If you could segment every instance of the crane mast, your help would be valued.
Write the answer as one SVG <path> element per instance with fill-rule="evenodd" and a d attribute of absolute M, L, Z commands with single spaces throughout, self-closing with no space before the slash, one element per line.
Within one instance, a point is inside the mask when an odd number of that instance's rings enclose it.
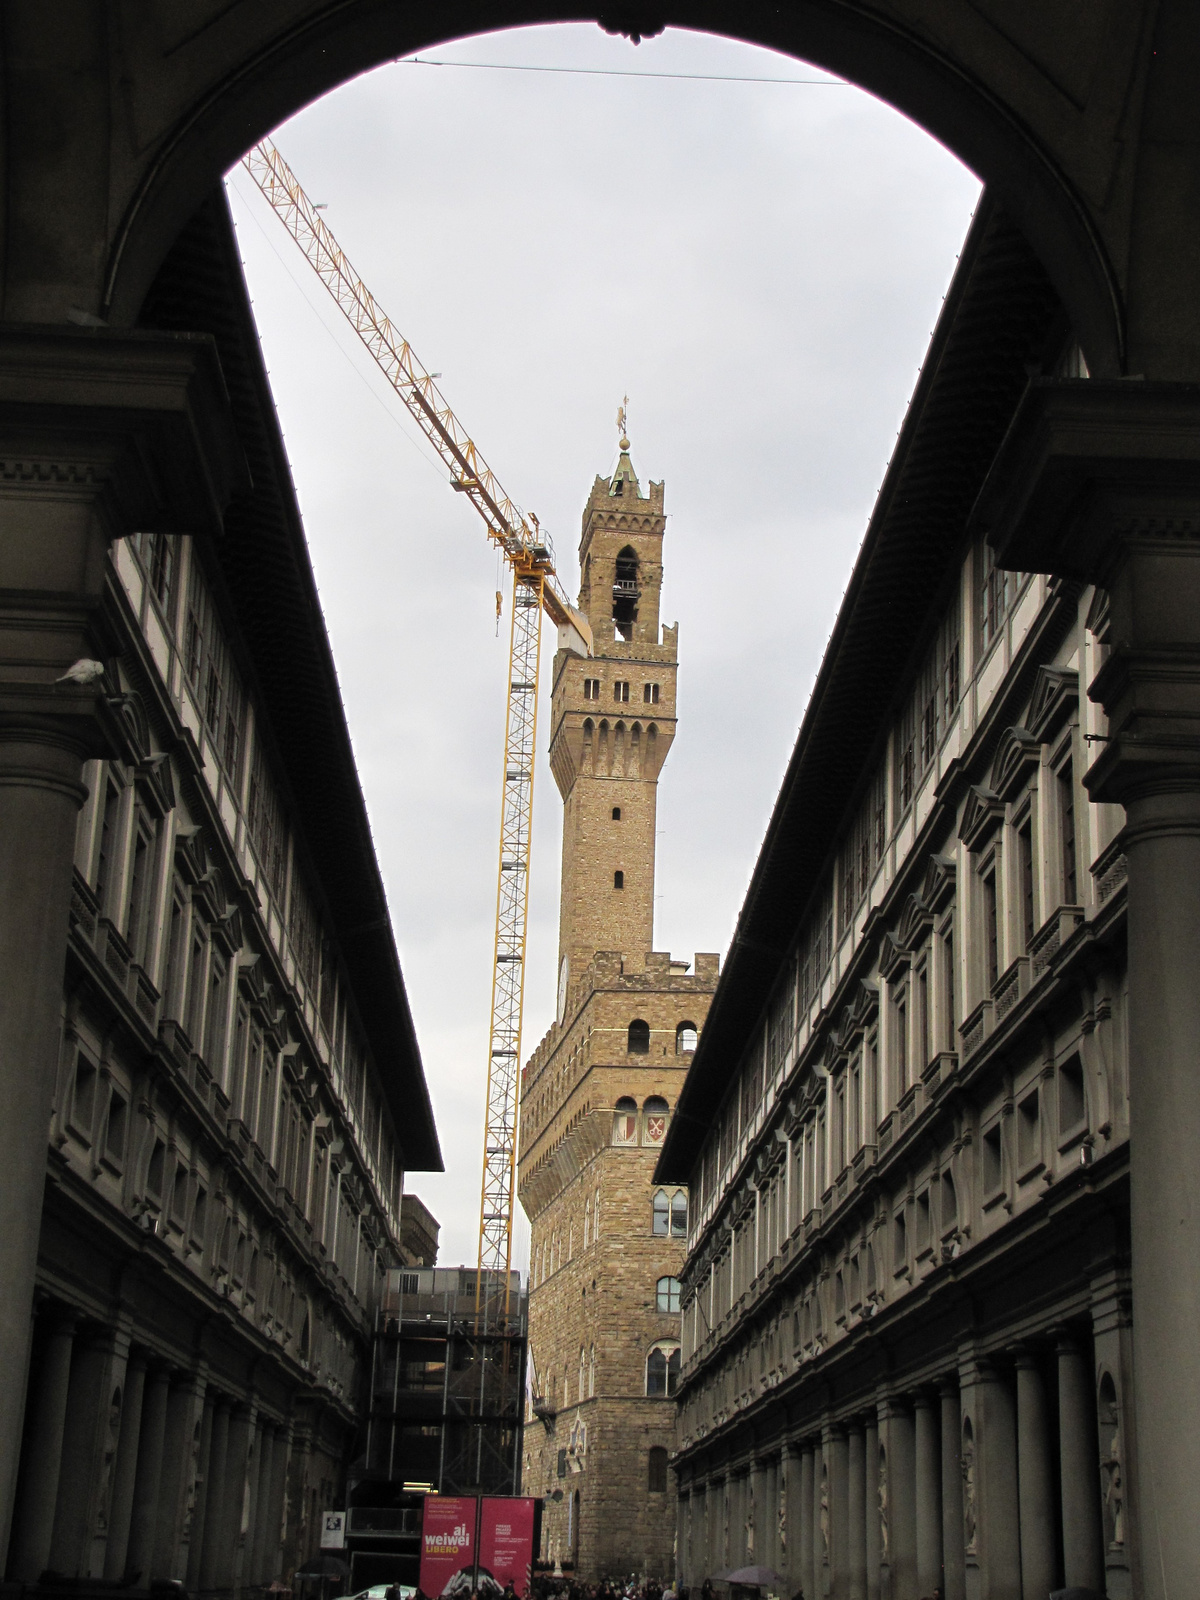
<path fill-rule="evenodd" d="M 276 146 L 265 139 L 248 152 L 242 163 L 448 470 L 452 487 L 467 496 L 511 568 L 513 584 L 489 1044 L 476 1296 L 476 1319 L 507 1321 L 516 1164 L 517 1108 L 523 1010 L 529 870 L 542 611 L 563 629 L 581 653 L 592 654 L 591 627 L 563 592 L 555 571 L 553 547 L 534 517 L 512 501 L 407 341 L 400 336 L 357 273 Z M 494 1286 L 485 1294 L 485 1278 Z"/>

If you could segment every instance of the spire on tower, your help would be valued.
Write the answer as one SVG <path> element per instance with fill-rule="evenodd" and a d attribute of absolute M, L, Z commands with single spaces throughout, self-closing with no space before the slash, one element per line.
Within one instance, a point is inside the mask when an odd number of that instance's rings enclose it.
<path fill-rule="evenodd" d="M 619 448 L 622 453 L 628 452 L 630 448 L 630 442 L 627 436 L 627 409 L 629 402 L 629 398 L 626 394 L 618 408 L 616 419 L 616 424 L 619 435 Z"/>

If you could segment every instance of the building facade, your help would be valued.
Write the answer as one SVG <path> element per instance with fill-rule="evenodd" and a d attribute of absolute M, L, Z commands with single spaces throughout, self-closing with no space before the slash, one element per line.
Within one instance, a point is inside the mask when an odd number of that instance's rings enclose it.
<path fill-rule="evenodd" d="M 692 1197 L 684 1303 L 677 1453 L 680 1570 L 687 1584 L 752 1561 L 778 1568 L 808 1600 L 1041 1599 L 1063 1583 L 1119 1598 L 1133 1594 L 1140 1535 L 1132 1377 L 1129 1179 L 1131 1063 L 1127 1011 L 1125 812 L 1098 797 L 1094 763 L 1111 735 L 1095 689 L 1113 669 L 1111 597 L 1093 584 L 1001 569 L 987 539 L 980 489 L 1030 380 L 1069 393 L 1090 382 L 1048 282 L 1002 211 L 985 197 L 972 227 L 797 741 L 700 1049 L 659 1162 L 658 1181 L 687 1183 Z"/>
<path fill-rule="evenodd" d="M 522 1071 L 518 1190 L 532 1227 L 529 1320 L 531 1396 L 524 1443 L 523 1492 L 544 1497 L 542 1556 L 589 1579 L 637 1572 L 662 1578 L 671 1572 L 674 1531 L 668 1468 L 679 1361 L 679 1282 L 687 1220 L 686 1188 L 653 1185 L 653 1168 L 716 981 L 717 957 L 697 954 L 694 967 L 653 949 L 657 780 L 675 732 L 678 629 L 659 626 L 664 520 L 662 483 L 642 495 L 624 439 L 612 479 L 596 478 L 582 519 L 580 606 L 594 630 L 594 659 L 561 648 L 555 659 L 550 757 L 564 803 L 558 1018 Z"/>
<path fill-rule="evenodd" d="M 436 1133 L 290 477 L 223 194 L 203 206 L 166 260 L 145 306 L 144 388 L 171 382 L 171 359 L 203 362 L 226 402 L 234 491 L 221 525 L 186 535 L 163 525 L 112 542 L 90 631 L 102 660 L 86 660 L 44 694 L 85 697 L 102 733 L 84 767 L 74 844 L 69 928 L 37 1267 L 34 1334 L 7 1575 L 32 1585 L 45 1572 L 135 1586 L 179 1578 L 190 1591 L 226 1593 L 284 1578 L 318 1549 L 320 1512 L 344 1504 L 345 1469 L 365 1418 L 371 1335 L 387 1269 L 402 1257 L 404 1171 L 440 1168 Z M 174 345 L 161 330 L 188 329 Z"/>

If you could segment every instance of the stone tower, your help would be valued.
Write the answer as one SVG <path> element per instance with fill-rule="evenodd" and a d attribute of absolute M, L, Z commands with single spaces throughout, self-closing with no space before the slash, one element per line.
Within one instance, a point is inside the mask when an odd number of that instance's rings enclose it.
<path fill-rule="evenodd" d="M 534 1393 L 524 1435 L 523 1492 L 544 1497 L 542 1555 L 589 1580 L 620 1575 L 670 1576 L 674 1529 L 667 1455 L 674 1441 L 673 1387 L 679 1363 L 678 1277 L 686 1245 L 687 1191 L 653 1186 L 654 1164 L 716 982 L 718 957 L 698 954 L 694 966 L 653 950 L 657 779 L 676 731 L 677 628 L 659 628 L 664 512 L 662 483 L 642 494 L 624 437 L 616 472 L 594 483 L 582 517 L 580 606 L 593 626 L 594 659 L 560 648 L 554 664 L 550 759 L 564 804 L 557 1019 L 524 1068 L 521 1083 L 518 1191 L 531 1223 L 530 1346 Z"/>
<path fill-rule="evenodd" d="M 593 629 L 595 658 L 589 661 L 565 650 L 556 658 L 552 706 L 551 764 L 564 801 L 560 926 L 560 976 L 601 948 L 619 948 L 632 956 L 652 949 L 657 780 L 674 736 L 678 628 L 659 629 L 664 516 L 662 483 L 652 483 L 643 497 L 627 450 L 623 450 L 611 481 L 597 476 L 585 508 L 580 545 L 580 605 Z"/>

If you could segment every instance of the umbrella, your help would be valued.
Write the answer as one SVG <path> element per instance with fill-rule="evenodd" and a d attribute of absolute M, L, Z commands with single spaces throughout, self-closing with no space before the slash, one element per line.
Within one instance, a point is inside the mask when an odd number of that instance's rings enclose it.
<path fill-rule="evenodd" d="M 346 1562 L 331 1554 L 324 1553 L 310 1559 L 305 1565 L 297 1570 L 295 1577 L 318 1577 L 329 1576 L 341 1578 L 348 1578 L 351 1570 Z"/>
<path fill-rule="evenodd" d="M 732 1571 L 725 1575 L 725 1580 L 732 1585 L 766 1588 L 775 1590 L 782 1589 L 786 1583 L 786 1579 L 770 1567 L 754 1565 Z"/>

